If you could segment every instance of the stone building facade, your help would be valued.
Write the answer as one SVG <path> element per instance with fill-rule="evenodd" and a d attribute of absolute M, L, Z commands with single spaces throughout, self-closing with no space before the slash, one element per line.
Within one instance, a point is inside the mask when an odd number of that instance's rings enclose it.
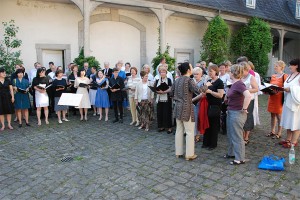
<path fill-rule="evenodd" d="M 100 61 L 102 66 L 104 61 L 110 62 L 112 67 L 119 59 L 138 67 L 146 63 L 150 64 L 160 44 L 163 52 L 167 44 L 170 45 L 170 54 L 175 57 L 178 62 L 188 59 L 193 64 L 200 60 L 201 41 L 210 20 L 219 13 L 228 23 L 232 32 L 236 30 L 252 16 L 258 16 L 268 21 L 271 25 L 274 38 L 274 47 L 270 55 L 270 65 L 279 58 L 287 61 L 295 57 L 300 57 L 300 21 L 297 17 L 297 4 L 295 0 L 288 1 L 288 5 L 281 5 L 282 0 L 257 0 L 255 5 L 251 8 L 247 4 L 253 1 L 243 0 L 232 0 L 228 1 L 222 0 L 203 1 L 179 0 L 170 1 L 164 0 L 159 1 L 141 0 L 0 0 L 0 21 L 8 21 L 13 19 L 20 28 L 18 38 L 22 40 L 22 58 L 27 69 L 32 68 L 34 62 L 38 61 L 47 66 L 48 61 L 54 61 L 56 65 L 66 66 L 78 55 L 80 47 L 85 46 L 85 55 L 93 55 Z M 262 2 L 268 2 L 274 6 L 269 6 L 268 12 L 262 9 L 266 6 Z M 279 10 L 284 13 L 291 12 L 290 15 L 278 13 L 277 6 L 281 6 Z M 159 34 L 158 27 L 161 30 Z"/>

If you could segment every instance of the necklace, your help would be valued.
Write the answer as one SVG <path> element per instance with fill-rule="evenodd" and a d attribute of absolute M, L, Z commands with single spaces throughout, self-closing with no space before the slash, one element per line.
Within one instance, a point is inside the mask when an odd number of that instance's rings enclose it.
<path fill-rule="evenodd" d="M 295 77 L 291 80 L 290 80 L 292 76 L 294 74 L 291 74 L 291 76 L 289 76 L 288 80 L 287 78 L 287 83 L 289 83 L 293 81 L 299 74 L 299 71 L 296 76 L 293 76 Z"/>

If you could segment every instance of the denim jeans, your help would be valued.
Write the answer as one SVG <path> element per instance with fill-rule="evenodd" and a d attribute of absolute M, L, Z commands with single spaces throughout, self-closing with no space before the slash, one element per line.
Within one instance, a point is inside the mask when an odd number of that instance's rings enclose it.
<path fill-rule="evenodd" d="M 246 113 L 239 110 L 228 110 L 227 115 L 227 135 L 229 144 L 228 147 L 228 155 L 231 156 L 235 155 L 235 160 L 242 161 L 246 160 L 245 159 L 245 145 L 243 137 L 243 127 L 247 119 L 247 115 Z"/>

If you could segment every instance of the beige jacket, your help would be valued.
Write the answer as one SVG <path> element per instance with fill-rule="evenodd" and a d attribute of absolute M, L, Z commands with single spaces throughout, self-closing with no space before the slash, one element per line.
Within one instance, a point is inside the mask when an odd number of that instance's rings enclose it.
<path fill-rule="evenodd" d="M 135 95 L 135 100 L 138 100 L 138 102 L 141 102 L 143 93 L 143 84 L 141 80 L 136 86 Z M 147 87 L 147 96 L 149 101 L 153 100 L 154 96 L 154 93 L 149 89 L 151 88 Z M 151 86 L 149 81 L 147 82 L 148 86 Z"/>

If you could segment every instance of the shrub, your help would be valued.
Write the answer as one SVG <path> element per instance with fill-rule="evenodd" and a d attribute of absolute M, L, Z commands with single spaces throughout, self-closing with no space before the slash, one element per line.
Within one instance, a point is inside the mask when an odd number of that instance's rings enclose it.
<path fill-rule="evenodd" d="M 249 23 L 245 25 L 233 36 L 231 45 L 231 49 L 236 58 L 240 56 L 246 56 L 254 65 L 256 70 L 260 75 L 264 75 L 267 73 L 269 61 L 268 58 L 268 54 L 271 50 L 273 45 L 273 41 L 269 24 L 258 18 L 254 17 L 250 19 Z"/>
<path fill-rule="evenodd" d="M 77 64 L 80 67 L 78 68 L 82 68 L 84 63 L 87 62 L 88 62 L 90 67 L 96 67 L 98 69 L 100 67 L 100 63 L 96 60 L 96 58 L 92 56 L 86 57 L 84 57 L 84 48 L 82 47 L 80 51 L 79 56 L 76 58 L 75 58 L 73 62 Z"/>
<path fill-rule="evenodd" d="M 202 46 L 203 50 L 201 53 L 201 60 L 208 62 L 212 62 L 218 64 L 228 59 L 228 51 L 229 47 L 228 43 L 230 35 L 229 28 L 225 21 L 219 16 L 217 16 L 210 21 L 207 29 L 202 40 Z"/>
<path fill-rule="evenodd" d="M 4 29 L 3 40 L 1 37 L 0 44 L 0 66 L 5 67 L 6 72 L 10 75 L 13 71 L 14 73 L 14 68 L 16 64 L 21 64 L 23 63 L 21 59 L 20 60 L 21 50 L 19 50 L 15 51 L 21 46 L 22 42 L 21 40 L 17 39 L 17 34 L 20 28 L 16 26 L 14 20 L 9 21 L 11 22 L 2 22 Z"/>

